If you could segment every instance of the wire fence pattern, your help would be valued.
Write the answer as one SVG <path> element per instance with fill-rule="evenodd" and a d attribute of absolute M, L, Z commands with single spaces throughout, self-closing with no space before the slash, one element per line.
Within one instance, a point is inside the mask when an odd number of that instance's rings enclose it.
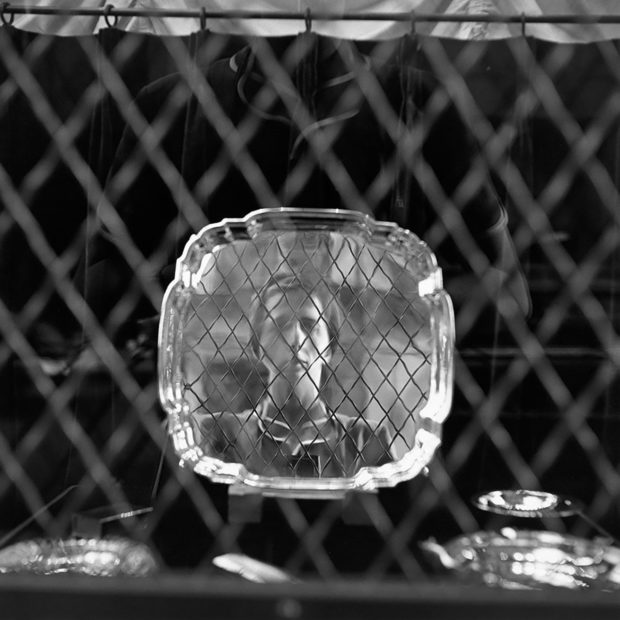
<path fill-rule="evenodd" d="M 352 574 L 363 579 L 430 579 L 436 577 L 418 543 L 431 536 L 441 540 L 506 523 L 474 509 L 469 499 L 480 490 L 522 487 L 569 494 L 583 500 L 586 513 L 618 537 L 619 465 L 617 391 L 620 360 L 616 282 L 618 236 L 618 46 L 616 40 L 576 46 L 519 39 L 462 42 L 413 35 L 382 42 L 335 41 L 308 32 L 272 40 L 199 32 L 189 37 L 155 37 L 109 29 L 92 36 L 65 38 L 25 33 L 6 24 L 0 30 L 0 375 L 2 402 L 0 417 L 0 535 L 3 545 L 34 537 L 59 538 L 84 531 L 122 535 L 150 545 L 163 567 L 213 571 L 214 556 L 239 551 L 298 575 L 329 579 Z M 413 230 L 437 252 L 456 311 L 455 400 L 444 430 L 442 447 L 426 474 L 392 488 L 335 501 L 264 497 L 259 505 L 181 467 L 171 447 L 157 391 L 156 336 L 162 295 L 189 234 L 223 218 L 278 206 L 354 209 Z M 558 518 L 543 527 L 591 536 L 587 522 Z M 2 15 L 14 15 L 22 9 L 5 4 Z M 495 16 L 467 16 L 480 23 Z M 103 16 L 121 15 L 112 6 Z"/>

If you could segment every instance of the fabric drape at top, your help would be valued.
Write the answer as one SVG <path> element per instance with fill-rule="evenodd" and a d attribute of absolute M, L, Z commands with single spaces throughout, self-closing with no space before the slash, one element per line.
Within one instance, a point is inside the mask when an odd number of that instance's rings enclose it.
<path fill-rule="evenodd" d="M 528 36 L 554 42 L 588 42 L 618 38 L 620 34 L 620 23 L 598 24 L 588 22 L 588 15 L 620 16 L 620 8 L 617 3 L 606 0 L 310 0 L 291 2 L 287 0 L 162 0 L 117 0 L 111 4 L 118 9 L 157 9 L 222 11 L 293 12 L 304 12 L 307 8 L 315 12 L 341 13 L 347 16 L 374 12 L 383 14 L 415 12 L 420 15 L 428 14 L 495 15 L 544 17 L 550 15 L 566 15 L 572 17 L 584 17 L 582 23 L 529 23 L 525 29 Z M 397 38 L 411 31 L 411 20 L 347 20 L 336 21 L 314 21 L 311 28 L 314 32 L 327 36 L 358 40 L 377 40 Z M 443 22 L 421 21 L 415 25 L 417 34 L 468 40 L 475 39 L 498 39 L 522 36 L 523 28 L 519 21 L 509 24 L 477 22 Z M 18 15 L 15 20 L 15 27 L 35 32 L 68 36 L 91 34 L 109 26 L 107 20 L 98 16 L 78 16 Z M 212 32 L 236 35 L 263 36 L 290 36 L 306 30 L 305 20 L 209 18 L 207 26 Z M 116 27 L 125 31 L 184 36 L 197 31 L 201 26 L 199 18 L 174 18 L 143 16 L 120 17 L 115 23 Z M 73 0 L 12 0 L 11 5 L 75 9 L 77 3 Z M 105 0 L 80 0 L 79 6 L 90 9 L 102 8 L 110 3 Z"/>

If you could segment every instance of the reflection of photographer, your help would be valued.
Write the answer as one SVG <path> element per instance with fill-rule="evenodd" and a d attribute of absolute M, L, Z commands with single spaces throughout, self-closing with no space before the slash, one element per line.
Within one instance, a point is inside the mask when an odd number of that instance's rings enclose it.
<path fill-rule="evenodd" d="M 351 417 L 330 411 L 321 393 L 337 341 L 338 330 L 342 324 L 342 311 L 334 295 L 323 282 L 306 282 L 301 275 L 270 279 L 254 299 L 250 320 L 252 330 L 251 351 L 268 371 L 264 395 L 256 407 L 238 414 L 228 412 L 195 414 L 196 427 L 202 436 L 201 442 L 207 454 L 231 462 L 243 463 L 250 472 L 265 475 L 287 475 L 307 477 L 333 477 L 352 476 L 364 466 L 377 466 L 393 460 L 390 438 L 386 429 L 361 416 Z"/>
<path fill-rule="evenodd" d="M 107 226 L 104 208 L 76 279 L 90 307 L 119 344 L 136 338 L 135 321 L 158 313 L 163 291 L 173 276 L 173 264 L 190 233 L 206 224 L 267 207 L 328 208 L 359 209 L 381 220 L 395 221 L 428 241 L 444 267 L 455 265 L 456 277 L 447 277 L 446 287 L 456 302 L 473 298 L 478 286 L 488 292 L 507 293 L 524 313 L 529 312 L 529 295 L 508 230 L 508 220 L 485 173 L 478 184 L 467 181 L 471 165 L 479 159 L 478 149 L 455 104 L 437 105 L 447 96 L 442 85 L 429 73 L 404 64 L 371 60 L 349 42 L 306 34 L 295 37 L 255 38 L 231 56 L 211 62 L 195 84 L 178 72 L 144 87 L 135 103 L 149 126 L 166 128 L 156 151 L 146 147 L 139 131 L 130 124 L 125 129 L 106 183 L 106 195 L 115 210 L 107 219 L 120 218 L 125 237 Z M 470 237 L 482 255 L 470 257 L 454 238 Z M 234 156 L 234 135 L 245 145 L 240 156 Z M 219 109 L 229 129 L 224 132 L 212 109 Z M 486 272 L 484 288 L 470 261 Z M 329 144 L 328 155 L 315 149 L 316 140 Z M 273 78 L 277 67 L 286 78 L 284 86 Z M 435 184 L 449 201 L 431 191 Z M 385 99 L 386 106 L 374 105 Z"/>

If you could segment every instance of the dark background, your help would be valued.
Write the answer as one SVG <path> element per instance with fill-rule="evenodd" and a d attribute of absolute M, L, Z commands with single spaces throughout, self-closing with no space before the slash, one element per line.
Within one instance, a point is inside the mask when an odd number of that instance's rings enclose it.
<path fill-rule="evenodd" d="M 158 513 L 146 529 L 167 564 L 177 567 L 209 566 L 207 559 L 233 539 L 248 554 L 303 572 L 412 576 L 418 565 L 408 564 L 407 549 L 420 563 L 416 542 L 430 535 L 444 541 L 471 526 L 495 526 L 500 522 L 470 509 L 469 498 L 478 491 L 515 486 L 537 478 L 542 489 L 579 496 L 593 517 L 618 536 L 616 469 L 620 458 L 620 430 L 617 411 L 617 369 L 603 350 L 597 318 L 575 302 L 580 294 L 565 286 L 566 265 L 558 263 L 558 248 L 577 265 L 585 263 L 603 234 L 617 226 L 610 212 L 618 205 L 605 201 L 584 170 L 570 132 L 553 110 L 539 103 L 523 118 L 514 109 L 515 102 L 541 70 L 552 82 L 571 122 L 602 137 L 593 155 L 616 183 L 618 166 L 618 117 L 602 113 L 618 89 L 617 68 L 618 42 L 570 45 L 511 39 L 497 42 L 443 42 L 450 59 L 476 58 L 465 73 L 466 83 L 489 121 L 497 128 L 512 122 L 519 130 L 510 155 L 535 197 L 546 196 L 535 208 L 544 209 L 554 231 L 552 236 L 537 236 L 519 252 L 532 293 L 533 311 L 526 324 L 534 334 L 554 304 L 563 303 L 552 336 L 542 343 L 546 355 L 540 364 L 530 358 L 523 374 L 513 370 L 523 344 L 491 309 L 468 333 L 459 334 L 455 402 L 447 423 L 436 475 L 383 490 L 349 513 L 339 503 L 266 499 L 261 522 L 231 526 L 226 488 L 203 480 L 178 483 L 173 457 L 166 453 L 160 478 L 161 444 L 145 431 L 114 379 L 102 369 L 53 378 L 53 388 L 72 423 L 78 423 L 96 449 L 112 449 L 111 474 L 135 505 L 151 504 L 156 489 Z M 119 111 L 107 100 L 96 106 L 84 105 L 83 95 L 97 78 L 97 65 L 83 39 L 34 35 L 3 26 L 0 38 L 24 61 L 38 82 L 45 101 L 33 101 L 13 82 L 11 64 L 0 60 L 0 164 L 54 252 L 72 258 L 79 253 L 86 233 L 84 227 L 91 209 L 82 184 L 58 156 L 56 142 L 32 109 L 45 102 L 62 122 L 80 118 L 73 143 L 103 183 L 123 126 Z M 0 361 L 0 428 L 9 448 L 45 501 L 89 477 L 90 463 L 67 437 L 67 428 L 46 392 L 28 369 L 29 360 L 5 344 Z M 0 194 L 0 300 L 30 344 L 47 356 L 63 355 L 70 314 L 56 294 L 50 267 L 37 256 L 36 239 L 14 223 L 18 203 L 7 204 L 8 192 Z M 123 33 L 110 29 L 88 39 L 112 60 L 131 93 L 176 68 L 163 39 Z M 602 315 L 617 326 L 616 281 L 617 246 L 593 262 L 594 277 L 588 288 Z M 0 482 L 0 527 L 7 531 L 33 512 L 16 474 L 5 466 Z M 151 404 L 152 418 L 164 420 L 153 384 L 154 358 L 130 359 L 129 368 Z M 498 182 L 517 242 L 532 229 L 500 178 Z M 217 55 L 223 57 L 242 46 L 242 39 L 202 33 L 184 40 L 191 49 L 199 50 L 204 38 L 220 38 Z M 327 564 L 304 546 L 302 531 L 309 526 L 331 559 Z M 80 509 L 109 502 L 109 496 L 93 483 Z M 67 533 L 42 521 L 23 531 L 20 536 Z M 526 44 L 536 60 L 529 73 L 520 69 L 519 55 Z M 580 521 L 569 519 L 555 526 L 591 534 Z M 402 533 L 402 553 L 387 550 L 394 530 Z M 414 60 L 422 66 L 433 67 L 422 47 Z M 121 428 L 123 445 L 117 453 L 109 445 Z M 550 193 L 545 193 L 558 175 L 563 182 Z M 120 58 L 114 55 L 117 45 L 129 42 Z M 72 510 L 56 506 L 52 512 L 67 516 Z M 196 500 L 206 488 L 208 502 Z"/>

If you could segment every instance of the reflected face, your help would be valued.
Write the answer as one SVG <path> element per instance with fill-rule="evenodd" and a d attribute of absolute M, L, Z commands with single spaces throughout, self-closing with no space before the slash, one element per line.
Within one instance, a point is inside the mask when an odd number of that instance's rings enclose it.
<path fill-rule="evenodd" d="M 259 332 L 260 357 L 272 375 L 281 374 L 298 379 L 304 376 L 309 377 L 317 388 L 320 384 L 321 371 L 324 364 L 328 363 L 331 356 L 330 349 L 330 334 L 328 325 L 323 316 L 323 308 L 319 300 L 301 289 L 292 289 L 285 292 L 276 290 L 265 299 L 265 306 L 267 316 L 263 325 L 258 327 Z"/>

